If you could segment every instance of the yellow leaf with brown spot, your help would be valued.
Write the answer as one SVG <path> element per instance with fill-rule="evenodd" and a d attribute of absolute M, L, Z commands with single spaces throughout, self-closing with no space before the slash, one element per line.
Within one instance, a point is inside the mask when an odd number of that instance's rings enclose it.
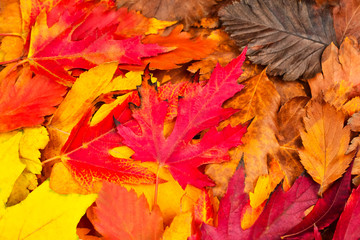
<path fill-rule="evenodd" d="M 350 127 L 348 126 L 343 127 L 345 119 L 345 114 L 329 104 L 321 100 L 311 100 L 306 107 L 306 115 L 303 120 L 305 125 L 305 129 L 301 131 L 301 138 L 303 143 L 304 149 L 299 151 L 301 162 L 307 171 L 316 182 L 320 184 L 319 195 L 322 195 L 334 181 L 341 177 L 351 162 L 352 154 L 345 155 L 350 139 Z"/>

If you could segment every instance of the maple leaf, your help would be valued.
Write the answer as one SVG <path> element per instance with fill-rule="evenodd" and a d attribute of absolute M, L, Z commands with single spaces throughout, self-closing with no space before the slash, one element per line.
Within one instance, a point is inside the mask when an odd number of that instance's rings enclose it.
<path fill-rule="evenodd" d="M 304 148 L 305 149 L 299 150 L 300 159 L 304 167 L 314 180 L 321 185 L 319 192 L 320 195 L 337 179 L 343 174 L 351 161 L 352 154 L 345 155 L 350 139 L 350 126 L 343 127 L 345 116 L 343 112 L 337 110 L 329 104 L 321 100 L 311 100 L 306 107 L 306 115 L 304 118 L 305 129 L 300 132 Z"/>
<path fill-rule="evenodd" d="M 346 204 L 345 208 L 340 217 L 337 223 L 336 229 L 333 238 L 334 240 L 347 239 L 359 239 L 360 235 L 359 229 L 358 226 L 359 207 L 360 187 L 357 187 L 357 188 L 353 190 Z"/>
<path fill-rule="evenodd" d="M 277 116 L 277 123 L 278 131 L 276 136 L 279 143 L 279 147 L 276 154 L 277 159 L 280 165 L 282 170 L 285 174 L 287 182 L 292 185 L 295 180 L 304 170 L 300 162 L 298 151 L 302 146 L 300 135 L 300 131 L 303 127 L 302 120 L 306 113 L 304 108 L 309 100 L 307 97 L 296 97 L 285 103 L 280 110 Z"/>
<path fill-rule="evenodd" d="M 96 206 L 93 210 L 95 216 L 92 220 L 96 230 L 103 235 L 104 239 L 118 240 L 133 239 L 152 239 L 156 240 L 159 239 L 163 232 L 163 221 L 160 209 L 156 206 L 150 211 L 146 198 L 142 194 L 139 198 L 133 190 L 128 191 L 123 187 L 109 183 L 105 183 L 102 188 L 96 201 Z"/>
<path fill-rule="evenodd" d="M 351 192 L 350 190 L 351 184 L 351 171 L 352 167 L 349 168 L 346 173 L 342 178 L 338 180 L 324 193 L 322 198 L 319 198 L 315 205 L 309 214 L 297 225 L 285 234 L 282 238 L 294 238 L 305 239 L 307 235 L 312 235 L 314 226 L 321 230 L 328 226 L 339 217 L 344 208 L 346 202 Z"/>
<path fill-rule="evenodd" d="M 227 118 L 237 110 L 231 109 L 225 109 L 221 107 L 222 103 L 229 98 L 242 89 L 242 85 L 237 84 L 236 79 L 242 74 L 241 66 L 245 56 L 245 50 L 239 57 L 235 59 L 224 68 L 219 65 L 216 67 L 210 79 L 204 87 L 199 84 L 193 84 L 191 91 L 179 100 L 177 116 L 174 127 L 170 135 L 166 139 L 163 134 L 164 122 L 169 104 L 165 101 L 161 101 L 157 98 L 157 94 L 156 90 L 143 80 L 143 86 L 139 88 L 139 93 L 141 97 L 141 105 L 137 108 L 133 108 L 133 117 L 137 122 L 141 130 L 141 135 L 136 134 L 132 129 L 121 124 L 117 128 L 118 132 L 123 139 L 123 143 L 133 149 L 135 153 L 132 157 L 136 160 L 158 162 L 160 167 L 167 166 L 174 177 L 180 184 L 184 188 L 188 183 L 200 188 L 212 184 L 209 178 L 203 174 L 197 169 L 199 166 L 207 163 L 224 161 L 229 158 L 228 153 L 228 149 L 241 144 L 241 137 L 246 132 L 246 127 L 239 125 L 235 127 L 228 126 L 221 131 L 217 131 L 215 127 L 220 121 Z M 194 136 L 207 128 L 211 128 L 204 135 L 199 143 L 192 144 L 191 141 Z"/>
<path fill-rule="evenodd" d="M 24 127 L 28 127 L 40 124 L 44 121 L 44 116 L 52 114 L 56 110 L 54 106 L 58 105 L 63 100 L 63 96 L 66 92 L 66 87 L 65 87 L 46 77 L 40 75 L 32 76 L 32 72 L 28 68 L 24 68 L 19 72 L 11 72 L 6 78 L 0 82 L 0 132 L 5 132 Z"/>
<path fill-rule="evenodd" d="M 335 30 L 338 42 L 338 43 L 342 43 L 346 36 L 353 36 L 360 40 L 360 36 L 359 32 L 360 26 L 360 1 L 356 0 L 340 0 L 338 5 L 333 9 L 334 25 Z"/>
<path fill-rule="evenodd" d="M 200 0 L 196 1 L 190 0 L 168 0 L 164 1 L 160 0 L 155 0 L 147 1 L 141 0 L 137 1 L 125 0 L 116 0 L 116 5 L 119 7 L 127 7 L 134 10 L 141 11 L 144 16 L 150 17 L 154 17 L 158 19 L 170 21 L 177 20 L 177 21 L 184 20 L 186 26 L 188 27 L 197 20 L 199 20 L 204 17 L 209 13 L 216 2 L 213 0 Z"/>
<path fill-rule="evenodd" d="M 34 72 L 40 73 L 49 76 L 66 85 L 70 85 L 76 80 L 66 71 L 75 68 L 89 69 L 104 62 L 117 61 L 121 64 L 129 64 L 142 65 L 140 58 L 153 56 L 168 51 L 168 48 L 161 47 L 155 44 L 141 44 L 141 36 L 123 39 L 116 39 L 114 36 L 114 29 L 119 23 L 120 16 L 124 11 L 109 10 L 104 4 L 84 3 L 77 4 L 72 1 L 66 4 L 63 2 L 55 7 L 48 13 L 44 12 L 40 13 L 32 30 L 29 51 L 27 58 Z M 103 21 L 94 21 L 100 17 Z"/>
<path fill-rule="evenodd" d="M 240 166 L 230 181 L 228 191 L 220 203 L 218 215 L 218 227 L 214 227 L 204 224 L 201 229 L 204 240 L 219 239 L 226 239 L 230 240 L 241 239 L 277 239 L 293 226 L 301 221 L 305 210 L 317 201 L 316 193 L 317 189 L 316 185 L 307 177 L 301 176 L 297 179 L 292 187 L 286 193 L 279 187 L 275 190 L 262 213 L 252 227 L 246 230 L 242 230 L 240 226 L 240 221 L 244 208 L 248 201 L 248 197 L 244 190 L 244 170 Z"/>
<path fill-rule="evenodd" d="M 49 188 L 49 181 L 45 181 L 36 189 L 21 203 L 7 208 L 4 215 L 0 220 L 0 235 L 1 239 L 36 239 L 40 240 L 53 239 L 78 239 L 76 232 L 76 226 L 84 212 L 94 201 L 97 195 L 93 194 L 89 195 L 70 194 L 66 195 L 56 193 Z"/>
<path fill-rule="evenodd" d="M 155 174 L 145 168 L 138 165 L 131 160 L 127 159 L 120 159 L 113 157 L 109 151 L 114 148 L 122 146 L 122 138 L 116 133 L 114 119 L 124 124 L 131 119 L 131 113 L 128 104 L 131 99 L 127 98 L 128 99 L 118 106 L 104 119 L 100 122 L 91 127 L 90 122 L 92 112 L 91 110 L 83 117 L 73 129 L 67 141 L 61 150 L 61 158 L 72 173 L 77 181 L 86 188 L 90 190 L 94 187 L 94 183 L 104 180 L 116 183 L 127 183 L 138 184 L 155 183 Z"/>
<path fill-rule="evenodd" d="M 143 61 L 144 64 L 149 64 L 151 69 L 170 70 L 168 69 L 179 68 L 181 64 L 195 60 L 199 60 L 207 56 L 212 53 L 216 46 L 218 42 L 209 38 L 204 38 L 200 36 L 195 38 L 193 38 L 191 34 L 182 31 L 183 27 L 182 25 L 177 25 L 170 34 L 166 36 L 156 35 L 152 34 L 144 37 L 141 43 L 148 44 L 156 44 L 165 48 L 176 48 L 171 51 L 164 53 L 158 55 L 153 57 L 144 58 Z M 121 68 L 131 70 L 138 70 L 143 69 L 143 65 L 139 66 L 133 65 L 122 65 Z"/>
<path fill-rule="evenodd" d="M 284 0 L 282 1 L 260 0 L 253 1 L 243 0 L 227 6 L 220 11 L 219 14 L 226 30 L 241 48 L 248 44 L 249 50 L 247 54 L 252 62 L 257 64 L 268 65 L 268 74 L 277 75 L 283 75 L 284 80 L 295 80 L 301 77 L 306 78 L 312 77 L 321 70 L 319 59 L 325 47 L 331 43 L 336 41 L 331 15 L 327 8 L 318 9 L 314 8 L 311 1 Z"/>

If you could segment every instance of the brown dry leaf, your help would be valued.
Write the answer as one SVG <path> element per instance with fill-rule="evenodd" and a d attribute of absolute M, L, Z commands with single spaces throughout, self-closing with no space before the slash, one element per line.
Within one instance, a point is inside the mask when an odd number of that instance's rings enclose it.
<path fill-rule="evenodd" d="M 136 0 L 138 1 L 130 0 L 116 0 L 117 7 L 127 7 L 132 10 L 141 11 L 141 13 L 147 17 L 153 17 L 160 20 L 175 21 L 180 21 L 184 20 L 185 28 L 189 27 L 192 23 L 208 15 L 212 8 L 217 2 L 213 0 L 196 0 L 198 1 L 190 0 Z"/>
<path fill-rule="evenodd" d="M 357 41 L 352 38 L 346 38 L 339 49 L 333 44 L 329 45 L 325 50 L 322 56 L 322 73 L 317 74 L 314 78 L 308 80 L 311 89 L 311 93 L 313 98 L 323 95 L 325 100 L 339 109 L 348 101 L 348 98 L 355 94 L 357 86 L 360 84 L 360 79 L 356 76 L 360 76 L 360 53 Z"/>
<path fill-rule="evenodd" d="M 348 125 L 350 125 L 350 127 L 351 131 L 356 132 L 360 132 L 360 112 L 353 114 L 351 118 L 348 121 Z"/>
<path fill-rule="evenodd" d="M 343 127 L 345 119 L 345 114 L 341 111 L 336 110 L 336 108 L 327 103 L 322 100 L 316 100 L 312 99 L 308 104 L 306 108 L 306 116 L 303 118 L 305 129 L 300 132 L 304 147 L 305 148 L 299 151 L 301 162 L 307 171 L 317 183 L 321 185 L 318 194 L 322 195 L 334 181 L 341 177 L 351 162 L 352 154 L 345 155 L 350 139 L 350 127 L 348 126 Z"/>
<path fill-rule="evenodd" d="M 281 105 L 283 105 L 291 99 L 302 96 L 305 97 L 307 96 L 304 87 L 301 83 L 297 81 L 291 82 L 287 82 L 283 81 L 277 77 L 271 77 L 270 80 L 274 83 L 275 87 L 281 98 Z"/>
<path fill-rule="evenodd" d="M 296 97 L 285 103 L 278 113 L 277 117 L 278 131 L 276 135 L 280 146 L 276 154 L 276 158 L 280 165 L 282 170 L 285 174 L 285 178 L 288 184 L 292 185 L 296 179 L 304 170 L 300 162 L 300 159 L 298 153 L 299 148 L 301 148 L 302 144 L 300 136 L 300 132 L 303 128 L 302 119 L 305 114 L 305 106 L 310 99 L 306 97 Z"/>
<path fill-rule="evenodd" d="M 353 36 L 360 40 L 360 0 L 340 0 L 340 4 L 333 9 L 334 25 L 338 43 L 342 43 L 342 42 L 346 36 Z"/>
<path fill-rule="evenodd" d="M 224 103 L 224 107 L 229 107 L 241 110 L 219 125 L 221 129 L 229 123 L 233 126 L 243 123 L 252 119 L 253 120 L 243 138 L 243 145 L 239 147 L 244 153 L 245 168 L 246 172 L 245 187 L 245 192 L 253 191 L 256 182 L 259 176 L 265 175 L 269 174 L 267 162 L 268 162 L 268 155 L 273 153 L 279 147 L 275 136 L 276 122 L 276 114 L 280 105 L 280 97 L 275 88 L 273 83 L 269 80 L 264 69 L 264 71 L 246 81 L 242 82 L 245 86 L 243 90 L 237 94 L 230 100 Z"/>
<path fill-rule="evenodd" d="M 206 175 L 210 177 L 215 183 L 216 185 L 212 188 L 213 192 L 213 195 L 216 197 L 222 198 L 225 194 L 227 190 L 229 181 L 230 179 L 233 175 L 238 165 L 241 158 L 242 158 L 243 152 L 238 148 L 236 148 L 229 151 L 230 157 L 231 155 L 231 160 L 227 162 L 225 162 L 218 164 L 210 164 L 206 166 L 205 171 Z"/>
<path fill-rule="evenodd" d="M 358 175 L 359 178 L 360 176 L 360 155 L 359 151 L 358 151 L 356 156 L 354 160 L 352 171 L 352 175 Z M 354 151 L 358 148 L 360 147 L 360 137 L 358 136 L 352 139 L 350 144 L 347 150 L 346 154 L 350 153 Z"/>

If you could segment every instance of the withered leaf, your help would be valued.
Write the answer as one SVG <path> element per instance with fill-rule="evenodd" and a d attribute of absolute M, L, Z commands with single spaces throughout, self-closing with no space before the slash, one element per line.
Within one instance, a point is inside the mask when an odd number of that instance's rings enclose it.
<path fill-rule="evenodd" d="M 268 154 L 273 154 L 278 146 L 275 135 L 276 123 L 276 114 L 280 105 L 280 97 L 273 84 L 268 78 L 264 70 L 262 73 L 253 77 L 246 81 L 242 82 L 245 86 L 243 90 L 230 100 L 224 104 L 224 107 L 232 107 L 230 108 L 241 109 L 230 118 L 229 117 L 230 124 L 233 126 L 253 119 L 243 140 L 244 144 L 240 150 L 244 152 L 244 156 L 246 175 L 245 191 L 252 191 L 259 176 L 268 174 L 267 157 Z M 220 126 L 221 127 L 229 123 L 228 121 L 224 121 Z"/>
<path fill-rule="evenodd" d="M 280 146 L 276 154 L 277 159 L 280 165 L 282 170 L 285 174 L 287 182 L 292 185 L 296 178 L 301 174 L 303 170 L 298 153 L 298 149 L 302 146 L 300 135 L 300 129 L 302 129 L 302 119 L 305 114 L 305 110 L 304 108 L 307 103 L 309 99 L 306 97 L 296 97 L 287 102 L 280 110 L 277 116 L 278 129 L 277 138 Z"/>
<path fill-rule="evenodd" d="M 257 64 L 268 65 L 268 73 L 274 75 L 284 75 L 284 80 L 295 80 L 301 77 L 306 78 L 312 77 L 321 70 L 320 61 L 320 57 L 325 47 L 331 43 L 336 41 L 332 18 L 327 8 L 315 8 L 311 1 L 285 0 L 274 1 L 270 0 L 243 0 L 227 6 L 221 10 L 219 14 L 227 31 L 236 41 L 238 46 L 241 48 L 248 44 L 249 48 L 247 54 L 250 60 Z"/>
<path fill-rule="evenodd" d="M 136 1 L 132 0 L 116 0 L 117 7 L 127 7 L 132 10 L 142 11 L 140 12 L 147 17 L 154 17 L 161 20 L 166 20 L 171 21 L 175 20 L 179 21 L 184 20 L 185 26 L 187 27 L 195 21 L 200 19 L 206 16 L 211 9 L 216 3 L 214 0 L 169 0 L 140 0 Z"/>
<path fill-rule="evenodd" d="M 334 26 L 338 43 L 342 42 L 346 36 L 350 36 L 351 35 L 355 37 L 359 40 L 360 38 L 360 0 L 341 0 L 339 5 L 334 8 L 333 10 L 334 22 Z"/>

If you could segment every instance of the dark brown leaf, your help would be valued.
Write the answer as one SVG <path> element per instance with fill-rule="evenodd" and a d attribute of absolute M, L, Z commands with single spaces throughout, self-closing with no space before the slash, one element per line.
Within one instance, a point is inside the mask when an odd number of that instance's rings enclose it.
<path fill-rule="evenodd" d="M 268 73 L 274 75 L 284 75 L 284 80 L 294 80 L 300 77 L 307 78 L 312 77 L 321 70 L 320 62 L 320 58 L 323 51 L 332 41 L 336 41 L 332 18 L 328 9 L 316 7 L 308 0 L 301 1 L 295 0 L 281 0 L 277 1 L 269 0 L 243 0 L 227 6 L 220 11 L 220 17 L 226 27 L 226 31 L 236 40 L 238 46 L 242 48 L 247 44 L 249 48 L 247 54 L 250 60 L 257 64 L 268 65 Z"/>

